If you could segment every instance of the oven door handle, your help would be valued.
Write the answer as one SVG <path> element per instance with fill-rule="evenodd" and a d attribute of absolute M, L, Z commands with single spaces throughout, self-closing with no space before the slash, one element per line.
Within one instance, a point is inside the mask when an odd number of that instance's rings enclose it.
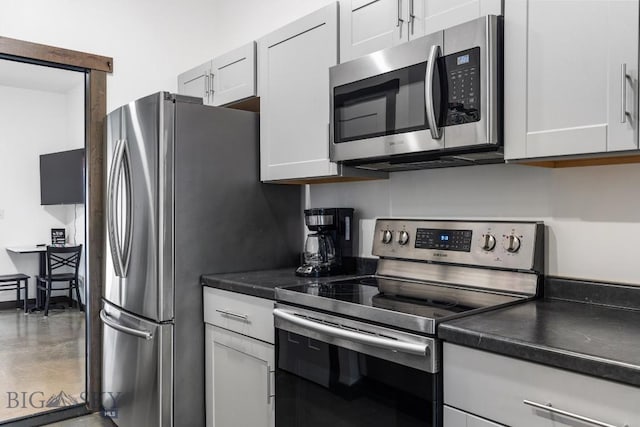
<path fill-rule="evenodd" d="M 273 313 L 275 317 L 299 326 L 309 330 L 352 341 L 393 351 L 426 357 L 430 354 L 429 345 L 421 343 L 412 343 L 400 341 L 394 339 L 377 336 L 324 324 L 298 316 L 291 312 L 280 309 L 274 309 Z"/>

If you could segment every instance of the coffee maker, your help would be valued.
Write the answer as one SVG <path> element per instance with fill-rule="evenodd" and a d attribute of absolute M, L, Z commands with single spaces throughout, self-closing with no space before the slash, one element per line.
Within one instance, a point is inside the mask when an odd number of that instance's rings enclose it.
<path fill-rule="evenodd" d="M 303 257 L 304 257 L 303 265 L 297 268 L 296 275 L 300 276 L 311 277 L 327 276 L 352 272 L 354 268 L 352 231 L 354 226 L 353 221 L 354 208 L 314 208 L 305 210 L 305 223 L 310 232 L 306 238 Z"/>

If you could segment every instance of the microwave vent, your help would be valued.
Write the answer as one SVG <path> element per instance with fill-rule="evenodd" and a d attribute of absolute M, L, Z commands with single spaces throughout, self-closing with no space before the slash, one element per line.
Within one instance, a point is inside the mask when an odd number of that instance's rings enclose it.
<path fill-rule="evenodd" d="M 442 158 L 427 161 L 409 162 L 397 163 L 387 162 L 383 162 L 360 165 L 357 167 L 372 170 L 381 170 L 389 172 L 417 170 L 424 169 L 430 169 L 450 167 L 471 165 L 473 162 L 462 159 L 450 158 Z"/>

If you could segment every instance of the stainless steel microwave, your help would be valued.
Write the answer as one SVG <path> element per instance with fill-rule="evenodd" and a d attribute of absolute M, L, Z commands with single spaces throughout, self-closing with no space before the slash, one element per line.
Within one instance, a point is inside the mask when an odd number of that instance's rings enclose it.
<path fill-rule="evenodd" d="M 330 68 L 331 107 L 330 160 L 362 168 L 387 171 L 502 162 L 502 17 L 490 15 L 387 49 Z"/>

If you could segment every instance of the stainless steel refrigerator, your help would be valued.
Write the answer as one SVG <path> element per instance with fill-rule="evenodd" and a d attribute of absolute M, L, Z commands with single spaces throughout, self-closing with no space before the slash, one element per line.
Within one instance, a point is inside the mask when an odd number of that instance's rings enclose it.
<path fill-rule="evenodd" d="M 302 240 L 301 191 L 298 186 L 267 185 L 259 183 L 259 164 L 258 113 L 204 106 L 201 100 L 162 92 L 137 100 L 110 113 L 107 118 L 107 186 L 106 190 L 107 250 L 103 309 L 100 314 L 103 324 L 103 405 L 108 415 L 121 427 L 156 426 L 204 426 L 204 338 L 202 290 L 198 277 L 205 273 L 245 271 L 294 265 Z"/>

